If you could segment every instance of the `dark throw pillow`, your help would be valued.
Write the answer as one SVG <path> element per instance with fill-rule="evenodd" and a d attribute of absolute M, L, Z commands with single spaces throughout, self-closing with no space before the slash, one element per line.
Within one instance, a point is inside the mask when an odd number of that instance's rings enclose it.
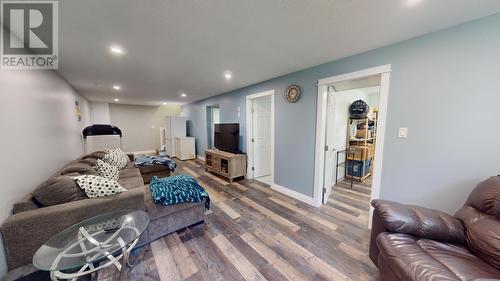
<path fill-rule="evenodd" d="M 94 168 L 87 164 L 81 163 L 73 163 L 71 164 L 70 164 L 61 170 L 60 175 L 64 175 L 72 173 L 86 174 L 91 173 L 95 173 L 96 171 Z"/>
<path fill-rule="evenodd" d="M 32 194 L 34 201 L 43 207 L 56 205 L 88 198 L 85 193 L 85 192 L 81 190 L 76 182 L 69 176 L 56 176 L 58 177 L 53 177 L 47 180 L 38 186 Z"/>
<path fill-rule="evenodd" d="M 94 158 L 85 158 L 80 160 L 77 162 L 84 164 L 86 164 L 92 166 L 96 166 L 97 162 L 98 159 Z"/>
<path fill-rule="evenodd" d="M 93 158 L 97 160 L 98 159 L 102 159 L 106 153 L 107 152 L 101 151 L 97 151 L 93 152 L 83 157 L 83 159 L 88 158 Z"/>

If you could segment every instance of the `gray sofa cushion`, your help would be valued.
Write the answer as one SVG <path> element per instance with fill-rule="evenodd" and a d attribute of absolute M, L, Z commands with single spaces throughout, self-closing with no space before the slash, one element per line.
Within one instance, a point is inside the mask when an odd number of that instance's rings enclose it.
<path fill-rule="evenodd" d="M 120 178 L 118 181 L 119 184 L 126 189 L 129 190 L 137 188 L 142 188 L 144 187 L 144 183 L 143 182 L 142 177 L 129 177 L 125 178 Z"/>
<path fill-rule="evenodd" d="M 119 170 L 119 176 L 120 180 L 122 178 L 135 177 L 140 177 L 141 175 L 139 169 L 135 168 L 125 168 L 127 169 Z"/>
<path fill-rule="evenodd" d="M 100 198 L 80 200 L 19 213 L 11 216 L 4 221 L 1 228 L 9 270 L 16 268 L 23 265 L 31 264 L 34 255 L 38 248 L 55 235 L 68 227 L 91 217 L 112 211 L 129 209 L 144 210 L 144 195 L 141 189 L 131 190 L 115 195 Z"/>
<path fill-rule="evenodd" d="M 151 221 L 165 216 L 168 216 L 174 213 L 182 211 L 186 209 L 191 208 L 195 206 L 204 206 L 205 198 L 202 202 L 188 203 L 183 203 L 171 205 L 167 206 L 154 203 L 152 198 L 151 191 L 149 186 L 147 186 L 144 191 L 144 195 L 146 208 L 148 214 L 149 214 Z"/>
<path fill-rule="evenodd" d="M 80 189 L 76 183 L 71 177 L 67 176 L 57 176 L 49 179 L 44 182 L 37 187 L 32 194 L 35 201 L 42 206 L 51 206 L 84 199 L 88 198 L 85 193 Z"/>
<path fill-rule="evenodd" d="M 92 166 L 96 166 L 97 162 L 98 159 L 94 158 L 85 158 L 77 161 L 80 163 L 85 164 Z"/>
<path fill-rule="evenodd" d="M 82 157 L 82 159 L 88 158 L 101 159 L 103 158 L 106 153 L 103 151 L 96 151 L 94 152 L 93 152 Z"/>
<path fill-rule="evenodd" d="M 80 174 L 97 173 L 97 172 L 94 168 L 87 164 L 79 163 L 71 163 L 60 171 L 59 174 L 61 175 L 65 175 L 67 174 L 76 172 Z"/>
<path fill-rule="evenodd" d="M 136 168 L 134 162 L 129 161 L 125 167 L 122 169 L 125 169 Z"/>
<path fill-rule="evenodd" d="M 12 212 L 14 214 L 36 209 L 39 207 L 33 202 L 32 198 L 32 194 L 27 194 L 29 195 L 25 195 L 19 202 L 14 203 L 13 209 Z"/>

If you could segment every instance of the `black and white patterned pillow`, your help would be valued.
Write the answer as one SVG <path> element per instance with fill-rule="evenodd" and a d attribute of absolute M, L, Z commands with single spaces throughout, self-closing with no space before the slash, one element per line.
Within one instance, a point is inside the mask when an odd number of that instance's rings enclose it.
<path fill-rule="evenodd" d="M 117 148 L 118 149 L 111 150 L 104 156 L 103 160 L 107 163 L 114 166 L 118 167 L 118 169 L 122 169 L 126 167 L 129 161 L 128 157 L 121 149 Z"/>
<path fill-rule="evenodd" d="M 121 186 L 117 181 L 109 180 L 103 177 L 92 175 L 83 175 L 81 176 L 72 177 L 77 183 L 80 188 L 84 191 L 89 198 L 103 197 L 111 195 L 121 193 L 127 190 Z"/>
<path fill-rule="evenodd" d="M 118 167 L 114 166 L 103 161 L 99 159 L 98 159 L 96 163 L 95 169 L 97 170 L 98 175 L 108 179 L 111 180 L 118 181 L 119 177 L 119 172 Z"/>

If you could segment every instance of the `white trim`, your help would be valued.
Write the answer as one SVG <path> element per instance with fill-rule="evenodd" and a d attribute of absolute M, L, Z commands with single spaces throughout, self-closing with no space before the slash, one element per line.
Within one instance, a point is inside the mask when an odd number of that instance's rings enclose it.
<path fill-rule="evenodd" d="M 316 205 L 322 205 L 322 197 L 323 179 L 324 173 L 323 169 L 324 165 L 324 153 L 326 130 L 326 118 L 327 96 L 327 87 L 322 86 L 318 86 L 317 109 L 316 132 L 315 164 L 314 175 L 314 185 L 313 198 Z"/>
<path fill-rule="evenodd" d="M 291 197 L 295 199 L 315 207 L 320 207 L 321 205 L 322 204 L 317 205 L 313 197 L 308 196 L 298 192 L 282 186 L 277 184 L 273 184 L 269 187 L 274 190 Z"/>
<path fill-rule="evenodd" d="M 253 148 L 250 141 L 252 133 L 252 121 L 253 123 L 251 111 L 252 109 L 250 99 L 247 98 L 246 101 L 246 142 L 247 164 L 247 170 L 246 177 L 249 178 L 253 178 L 253 174 L 251 168 L 253 164 L 253 157 L 250 156 L 253 155 Z"/>
<path fill-rule="evenodd" d="M 385 133 L 385 129 L 389 88 L 391 64 L 381 66 L 344 74 L 318 80 L 317 112 L 316 129 L 315 167 L 314 178 L 314 188 L 313 197 L 315 205 L 321 205 L 322 197 L 323 180 L 324 175 L 323 171 L 324 167 L 324 154 L 326 127 L 327 88 L 329 84 L 349 80 L 380 74 L 381 76 L 381 82 L 379 98 L 379 119 L 377 123 L 377 140 L 375 150 L 374 172 L 372 184 L 372 189 L 371 200 L 380 198 L 381 175 L 383 162 L 383 152 Z M 373 210 L 370 206 L 368 226 L 370 228 Z"/>
<path fill-rule="evenodd" d="M 375 155 L 372 180 L 372 185 L 371 200 L 378 199 L 380 198 L 381 179 L 382 173 L 383 159 L 383 155 L 385 137 L 386 121 L 388 101 L 389 88 L 390 78 L 390 72 L 386 72 L 381 74 L 381 80 L 379 100 L 379 111 L 377 123 L 377 139 L 375 147 Z M 372 229 L 371 228 L 371 224 L 373 213 L 373 208 L 370 204 L 369 217 L 369 223 L 368 228 Z"/>
<path fill-rule="evenodd" d="M 318 80 L 318 86 L 331 84 L 333 83 L 360 78 L 368 76 L 391 72 L 391 64 L 386 64 L 388 65 L 384 65 L 353 72 L 339 75 L 326 78 Z"/>
<path fill-rule="evenodd" d="M 247 168 L 247 178 L 253 178 L 253 172 L 250 170 L 253 165 L 253 151 L 251 143 L 252 127 L 252 123 L 251 100 L 257 98 L 271 95 L 271 183 L 274 184 L 275 174 L 274 176 L 275 150 L 275 89 L 266 91 L 246 96 L 246 141 L 247 159 L 248 163 Z"/>
<path fill-rule="evenodd" d="M 335 154 L 335 149 L 334 151 L 333 146 L 328 145 L 327 141 L 328 139 L 328 135 L 327 130 L 333 128 L 335 125 L 335 102 L 336 104 L 335 97 L 335 92 L 332 86 L 331 89 L 334 93 L 328 93 L 328 87 L 322 87 L 327 90 L 327 95 L 325 113 L 325 132 L 324 136 L 325 140 L 325 150 L 324 159 L 326 159 L 327 153 Z M 326 204 L 330 195 L 332 190 L 332 186 L 334 183 L 333 179 L 331 183 L 330 181 L 330 186 L 325 187 L 327 188 L 326 192 L 322 196 L 322 204 Z M 329 120 L 330 117 L 329 114 L 333 114 L 333 119 Z M 327 180 L 323 179 L 323 188 L 325 185 L 326 181 Z M 335 178 L 339 178 L 335 171 Z M 328 146 L 328 151 L 326 151 L 326 146 Z M 324 163 L 326 170 L 326 163 Z M 333 155 L 334 158 L 337 155 Z M 335 167 L 329 167 L 332 169 Z"/>
<path fill-rule="evenodd" d="M 265 92 L 260 92 L 255 94 L 249 95 L 246 96 L 246 100 L 253 99 L 270 95 L 274 95 L 275 94 L 275 90 L 273 89 L 274 90 L 263 91 Z"/>
<path fill-rule="evenodd" d="M 201 160 L 201 161 L 205 162 L 205 157 L 201 156 L 202 155 L 197 155 L 197 159 Z"/>

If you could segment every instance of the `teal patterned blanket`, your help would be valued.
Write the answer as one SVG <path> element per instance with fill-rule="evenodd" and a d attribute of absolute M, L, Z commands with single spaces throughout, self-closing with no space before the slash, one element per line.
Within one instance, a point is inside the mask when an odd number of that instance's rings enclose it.
<path fill-rule="evenodd" d="M 150 183 L 150 187 L 152 198 L 154 203 L 164 205 L 171 205 L 189 202 L 201 202 L 206 197 L 205 207 L 208 211 L 210 203 L 210 199 L 208 194 L 191 175 L 183 174 L 174 176 L 162 178 L 160 178 L 153 176 Z"/>

